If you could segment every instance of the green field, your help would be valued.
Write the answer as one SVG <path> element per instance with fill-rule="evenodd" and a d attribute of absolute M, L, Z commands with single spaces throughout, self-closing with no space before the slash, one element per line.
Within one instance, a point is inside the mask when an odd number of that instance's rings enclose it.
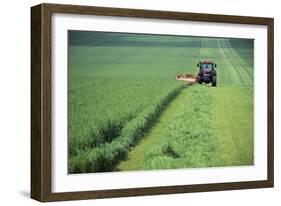
<path fill-rule="evenodd" d="M 97 172 L 154 169 L 249 165 L 253 164 L 253 40 L 168 36 L 69 31 L 68 113 L 69 157 L 69 173 Z M 217 88 L 206 85 L 187 86 L 185 82 L 174 80 L 177 73 L 197 73 L 196 63 L 204 59 L 211 59 L 217 64 L 218 82 Z"/>

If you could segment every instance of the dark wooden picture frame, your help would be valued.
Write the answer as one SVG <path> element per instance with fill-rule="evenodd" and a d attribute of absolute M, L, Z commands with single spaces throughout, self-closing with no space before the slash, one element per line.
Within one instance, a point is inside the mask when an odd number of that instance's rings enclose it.
<path fill-rule="evenodd" d="M 53 201 L 73 200 L 130 196 L 149 195 L 211 191 L 243 189 L 273 187 L 274 181 L 274 137 L 274 81 L 273 65 L 274 27 L 274 20 L 270 18 L 237 16 L 191 13 L 128 9 L 84 6 L 49 4 L 41 4 L 31 8 L 31 198 L 44 202 Z M 268 94 L 267 99 L 268 106 L 267 111 L 267 141 L 268 145 L 267 150 L 267 180 L 224 183 L 207 184 L 153 187 L 145 188 L 121 189 L 107 190 L 52 193 L 51 184 L 52 173 L 51 167 L 52 163 L 51 154 L 51 123 L 52 119 L 51 110 L 51 28 L 51 16 L 55 13 L 61 13 L 85 15 L 94 15 L 144 18 L 179 20 L 207 22 L 236 23 L 240 24 L 263 25 L 267 26 L 267 80 L 268 78 L 267 90 Z"/>

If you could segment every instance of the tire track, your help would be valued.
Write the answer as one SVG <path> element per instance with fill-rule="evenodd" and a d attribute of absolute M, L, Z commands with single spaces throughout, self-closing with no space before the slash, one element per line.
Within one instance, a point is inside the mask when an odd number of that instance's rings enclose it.
<path fill-rule="evenodd" d="M 237 52 L 232 48 L 229 42 L 229 40 L 225 40 L 224 43 L 225 46 L 224 47 L 225 53 L 228 57 L 230 61 L 235 68 L 241 78 L 244 82 L 245 84 L 243 85 L 248 85 L 252 83 L 253 81 L 253 80 L 249 74 L 244 68 L 247 68 L 243 64 L 242 66 L 241 58 L 234 54 Z M 230 49 L 225 49 L 225 48 L 229 48 Z"/>
<path fill-rule="evenodd" d="M 226 67 L 230 67 L 228 68 L 224 68 L 224 70 L 228 71 L 228 74 L 231 79 L 231 83 L 233 84 L 238 83 L 236 84 L 241 85 L 243 84 L 242 81 L 241 77 L 234 66 L 233 67 L 232 61 L 231 63 L 228 57 L 225 52 L 224 45 L 222 44 L 221 43 L 222 40 L 220 39 L 218 40 L 217 40 L 219 48 L 219 49 L 221 53 L 222 58 L 225 63 Z"/>
<path fill-rule="evenodd" d="M 223 48 L 222 48 L 227 59 L 230 64 L 235 71 L 241 83 L 241 85 L 247 85 L 247 83 L 244 77 L 241 73 L 240 69 L 238 68 L 237 68 L 235 60 L 234 62 L 233 59 L 231 55 L 229 53 L 228 49 L 224 48 L 226 47 L 224 43 L 223 45 Z"/>
<path fill-rule="evenodd" d="M 239 67 L 241 67 L 242 70 L 247 73 L 246 77 L 249 78 L 250 82 L 253 83 L 253 74 L 251 70 L 253 66 L 250 66 L 237 52 L 232 46 L 229 41 L 228 39 L 226 43 L 226 44 L 228 48 L 232 48 L 229 50 L 232 52 L 230 52 L 233 58 L 234 58 L 237 63 Z"/>

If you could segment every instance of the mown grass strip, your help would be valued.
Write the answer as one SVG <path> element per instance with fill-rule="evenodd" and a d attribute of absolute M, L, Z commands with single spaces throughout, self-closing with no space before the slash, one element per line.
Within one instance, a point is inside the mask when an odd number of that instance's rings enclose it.
<path fill-rule="evenodd" d="M 126 124 L 122 130 L 119 137 L 116 138 L 109 143 L 105 143 L 100 147 L 86 150 L 82 151 L 77 155 L 69 159 L 69 173 L 79 173 L 102 172 L 106 172 L 114 170 L 115 167 L 118 162 L 126 157 L 131 147 L 137 143 L 139 139 L 143 137 L 146 132 L 151 128 L 161 113 L 167 106 L 180 92 L 187 85 L 181 85 L 176 88 L 161 98 L 156 102 L 152 104 L 144 111 L 140 114 L 134 119 Z"/>
<path fill-rule="evenodd" d="M 215 166 L 218 160 L 217 149 L 217 143 L 211 127 L 211 107 L 212 97 L 211 93 L 215 88 L 203 85 L 196 85 L 184 90 L 169 106 L 161 116 L 153 128 L 129 154 L 127 160 L 123 161 L 118 165 L 117 169 L 124 171 L 131 170 L 143 170 L 166 169 L 186 168 Z"/>
<path fill-rule="evenodd" d="M 251 88 L 245 87 L 221 87 L 216 89 L 212 94 L 213 95 L 214 103 L 212 104 L 213 118 L 213 124 L 214 132 L 218 140 L 219 144 L 218 151 L 220 155 L 220 160 L 217 166 L 231 166 L 252 165 L 254 160 L 254 152 L 253 123 L 253 96 Z"/>

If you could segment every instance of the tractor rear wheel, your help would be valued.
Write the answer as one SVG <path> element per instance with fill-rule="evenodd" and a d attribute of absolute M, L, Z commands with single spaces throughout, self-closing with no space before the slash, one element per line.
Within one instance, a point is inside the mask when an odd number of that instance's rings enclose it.
<path fill-rule="evenodd" d="M 213 76 L 212 81 L 212 86 L 215 87 L 216 87 L 217 83 L 216 76 Z"/>

